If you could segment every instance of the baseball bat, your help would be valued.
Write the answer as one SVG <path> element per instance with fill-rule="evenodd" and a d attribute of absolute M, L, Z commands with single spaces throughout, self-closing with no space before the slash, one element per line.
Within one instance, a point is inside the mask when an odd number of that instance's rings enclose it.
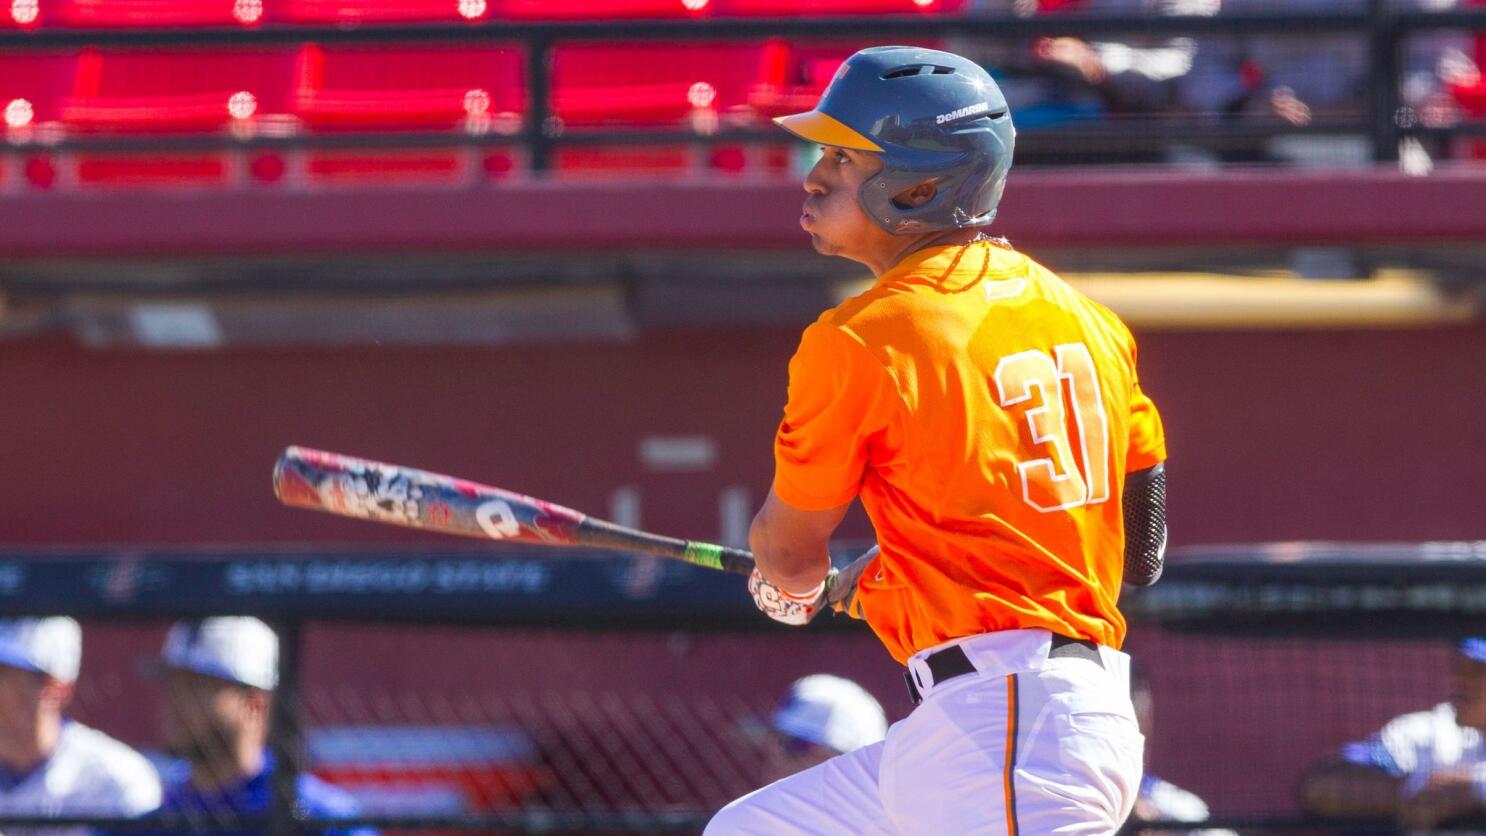
<path fill-rule="evenodd" d="M 750 552 L 709 543 L 673 538 L 624 527 L 543 500 L 441 474 L 309 448 L 290 446 L 282 452 L 272 472 L 275 494 L 282 504 L 350 517 L 482 539 L 543 545 L 613 549 L 665 557 L 734 574 L 749 575 L 756 564 Z M 855 589 L 858 578 L 879 551 L 875 545 L 829 578 L 825 596 L 829 603 L 841 602 Z"/>
<path fill-rule="evenodd" d="M 714 544 L 668 537 L 621 526 L 539 499 L 437 473 L 292 445 L 283 451 L 274 468 L 273 480 L 276 496 L 282 504 L 366 520 L 483 539 L 530 544 L 622 550 L 670 558 L 735 574 L 749 575 L 755 564 L 750 552 Z"/>

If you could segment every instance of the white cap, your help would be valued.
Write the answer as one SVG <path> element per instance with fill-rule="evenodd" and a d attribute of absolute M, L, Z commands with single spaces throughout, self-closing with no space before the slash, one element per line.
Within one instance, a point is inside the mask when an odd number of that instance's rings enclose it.
<path fill-rule="evenodd" d="M 80 625 L 71 617 L 59 617 L 7 619 L 0 621 L 0 665 L 47 674 L 61 681 L 70 683 L 76 680 L 80 665 L 82 636 Z"/>
<path fill-rule="evenodd" d="M 845 753 L 884 739 L 887 729 L 886 717 L 880 704 L 864 688 L 849 680 L 832 675 L 818 674 L 805 677 L 795 682 L 780 703 L 772 718 L 772 725 L 778 732 Z"/>
<path fill-rule="evenodd" d="M 176 622 L 168 631 L 160 661 L 165 668 L 184 670 L 228 680 L 264 690 L 273 690 L 277 683 L 278 641 L 276 634 L 263 622 L 257 618 L 234 616 Z"/>

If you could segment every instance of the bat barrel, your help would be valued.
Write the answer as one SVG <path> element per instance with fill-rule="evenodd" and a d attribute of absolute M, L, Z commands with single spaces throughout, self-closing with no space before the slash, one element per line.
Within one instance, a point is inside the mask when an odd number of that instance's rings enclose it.
<path fill-rule="evenodd" d="M 276 462 L 273 475 L 275 494 L 282 504 L 382 523 L 505 542 L 612 549 L 661 556 L 735 574 L 748 575 L 754 568 L 753 556 L 747 551 L 640 531 L 594 518 L 549 502 L 441 474 L 303 447 L 288 447 Z"/>

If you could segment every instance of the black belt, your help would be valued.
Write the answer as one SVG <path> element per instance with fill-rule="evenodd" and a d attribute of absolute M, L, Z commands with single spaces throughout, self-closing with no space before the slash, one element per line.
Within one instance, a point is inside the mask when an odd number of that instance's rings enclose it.
<path fill-rule="evenodd" d="M 952 678 L 978 672 L 960 645 L 954 645 L 929 655 L 924 659 L 932 677 L 932 684 L 936 687 Z M 1083 658 L 1102 666 L 1097 644 L 1088 640 L 1076 639 L 1054 634 L 1052 638 L 1048 658 Z M 918 685 L 910 669 L 904 674 L 912 704 L 917 705 L 923 700 Z"/>

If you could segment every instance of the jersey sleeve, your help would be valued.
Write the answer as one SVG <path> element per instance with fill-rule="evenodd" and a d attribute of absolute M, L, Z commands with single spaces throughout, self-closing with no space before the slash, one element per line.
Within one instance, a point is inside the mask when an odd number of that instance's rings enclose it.
<path fill-rule="evenodd" d="M 788 396 L 783 418 L 776 435 L 774 493 L 787 504 L 802 510 L 823 510 L 842 506 L 856 497 L 876 439 L 891 426 L 901 402 L 889 373 L 861 343 L 833 323 L 817 322 L 805 330 L 799 348 L 789 364 Z"/>
<path fill-rule="evenodd" d="M 1163 424 L 1159 413 L 1151 399 L 1142 392 L 1137 384 L 1132 397 L 1131 406 L 1129 445 L 1126 468 L 1127 472 L 1136 472 L 1153 467 L 1167 458 Z"/>
<path fill-rule="evenodd" d="M 1126 472 L 1136 472 L 1148 469 L 1166 460 L 1166 445 L 1161 417 L 1154 403 L 1141 389 L 1137 375 L 1133 381 L 1133 388 L 1130 403 L 1129 438 L 1126 460 Z M 1131 348 L 1131 360 L 1133 365 L 1136 354 L 1132 337 Z"/>

